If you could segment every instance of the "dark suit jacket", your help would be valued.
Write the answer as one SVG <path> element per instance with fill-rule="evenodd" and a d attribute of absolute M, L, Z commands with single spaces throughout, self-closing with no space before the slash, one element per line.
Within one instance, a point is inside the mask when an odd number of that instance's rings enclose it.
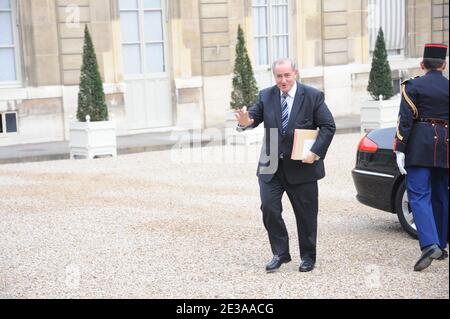
<path fill-rule="evenodd" d="M 313 88 L 297 82 L 298 87 L 290 115 L 287 133 L 283 136 L 281 132 L 281 100 L 279 88 L 276 86 L 262 90 L 259 94 L 259 100 L 249 111 L 250 116 L 254 121 L 253 128 L 264 122 L 265 132 L 264 142 L 258 167 L 258 177 L 266 183 L 271 181 L 277 169 L 279 156 L 283 154 L 283 166 L 287 180 L 292 184 L 299 184 L 317 181 L 326 176 L 323 162 L 336 130 L 334 119 L 325 102 L 323 93 Z M 294 161 L 290 159 L 292 150 L 295 129 L 321 129 L 316 142 L 310 150 L 322 158 L 313 164 L 304 164 L 300 161 Z M 270 160 L 266 157 L 270 154 Z"/>
<path fill-rule="evenodd" d="M 396 136 L 394 144 L 395 150 L 400 151 L 406 154 L 405 165 L 407 167 L 415 166 L 426 167 L 449 168 L 449 147 L 448 143 L 449 131 L 448 125 L 449 117 L 449 80 L 443 76 L 442 72 L 436 71 L 429 71 L 426 75 L 405 81 L 402 85 L 402 98 L 399 113 L 399 117 Z M 424 119 L 434 119 L 447 122 L 439 125 L 424 121 Z"/>

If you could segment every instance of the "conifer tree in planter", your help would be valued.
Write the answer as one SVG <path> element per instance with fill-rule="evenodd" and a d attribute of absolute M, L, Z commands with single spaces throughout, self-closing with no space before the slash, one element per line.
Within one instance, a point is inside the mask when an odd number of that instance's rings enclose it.
<path fill-rule="evenodd" d="M 231 94 L 231 100 L 230 105 L 232 110 L 237 110 L 244 107 L 250 108 L 253 104 L 257 102 L 258 96 L 258 89 L 256 80 L 254 76 L 252 65 L 249 57 L 244 36 L 244 32 L 239 24 L 238 29 L 237 42 L 235 56 L 234 73 L 232 82 L 233 90 Z M 254 130 L 247 130 L 243 133 L 237 133 L 233 128 L 227 136 L 227 144 L 250 144 L 254 142 L 260 142 L 262 139 L 264 134 L 263 127 L 261 126 Z M 235 124 L 234 111 L 229 115 L 233 122 L 233 127 Z"/>
<path fill-rule="evenodd" d="M 70 123 L 70 154 L 71 158 L 79 157 L 93 158 L 97 156 L 109 155 L 113 156 L 117 155 L 115 123 L 109 120 L 108 111 L 105 99 L 102 80 L 100 74 L 94 47 L 87 25 L 86 24 L 84 37 L 83 58 L 81 69 L 78 98 L 77 117 L 77 121 Z"/>
<path fill-rule="evenodd" d="M 384 33 L 380 27 L 377 38 L 372 63 L 367 90 L 371 97 L 364 100 L 361 109 L 361 130 L 366 132 L 375 129 L 395 126 L 400 103 L 399 96 L 395 99 L 391 99 L 394 95 L 393 84 L 390 66 L 388 61 Z"/>
<path fill-rule="evenodd" d="M 382 96 L 384 100 L 388 100 L 394 95 L 392 78 L 390 66 L 387 58 L 386 43 L 385 45 L 384 34 L 381 27 L 378 33 L 374 52 L 371 69 L 369 77 L 368 91 L 374 100 L 379 100 L 379 97 Z"/>
<path fill-rule="evenodd" d="M 100 74 L 92 40 L 87 25 L 85 28 L 83 56 L 83 63 L 81 69 L 80 82 L 79 87 L 77 117 L 78 121 L 82 122 L 86 122 L 86 116 L 89 115 L 91 121 L 108 121 L 108 111 L 105 99 L 102 80 Z"/>
<path fill-rule="evenodd" d="M 233 90 L 231 96 L 231 100 L 230 107 L 235 110 L 245 106 L 250 107 L 257 101 L 258 95 L 258 89 L 250 59 L 247 50 L 243 31 L 240 25 L 238 27 L 238 36 L 237 38 L 238 42 L 236 46 L 236 53 L 233 80 L 232 79 Z"/>

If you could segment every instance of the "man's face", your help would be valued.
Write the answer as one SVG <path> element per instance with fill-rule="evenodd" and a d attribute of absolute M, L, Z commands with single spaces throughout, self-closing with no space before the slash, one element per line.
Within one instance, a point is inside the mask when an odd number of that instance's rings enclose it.
<path fill-rule="evenodd" d="M 289 62 L 284 62 L 286 63 L 277 64 L 274 70 L 274 76 L 278 87 L 282 92 L 287 93 L 291 90 L 294 85 L 295 84 L 298 72 L 294 70 L 292 66 Z"/>

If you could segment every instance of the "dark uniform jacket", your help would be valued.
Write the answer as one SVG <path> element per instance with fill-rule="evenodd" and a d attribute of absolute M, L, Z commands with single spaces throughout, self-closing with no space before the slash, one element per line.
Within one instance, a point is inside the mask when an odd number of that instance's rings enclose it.
<path fill-rule="evenodd" d="M 405 167 L 413 166 L 430 167 L 449 168 L 449 132 L 448 128 L 449 110 L 449 80 L 443 76 L 442 72 L 436 71 L 429 71 L 426 75 L 405 81 L 402 85 L 402 99 L 400 107 L 397 131 L 394 145 L 395 150 L 405 153 Z"/>
<path fill-rule="evenodd" d="M 297 82 L 297 90 L 290 115 L 286 134 L 282 134 L 282 122 L 280 89 L 275 85 L 260 92 L 258 101 L 249 111 L 250 116 L 254 121 L 253 128 L 264 122 L 265 134 L 263 152 L 272 155 L 269 164 L 265 154 L 261 155 L 258 167 L 258 177 L 266 183 L 271 181 L 278 167 L 278 159 L 283 156 L 283 167 L 288 182 L 292 184 L 302 184 L 316 181 L 325 177 L 325 172 L 323 160 L 332 141 L 336 129 L 334 119 L 325 102 L 323 93 L 313 88 Z M 320 129 L 317 140 L 310 150 L 322 158 L 313 164 L 305 164 L 300 161 L 291 160 L 295 129 L 316 129 Z M 275 133 L 270 135 L 271 127 Z M 266 170 L 268 165 L 270 169 Z"/>

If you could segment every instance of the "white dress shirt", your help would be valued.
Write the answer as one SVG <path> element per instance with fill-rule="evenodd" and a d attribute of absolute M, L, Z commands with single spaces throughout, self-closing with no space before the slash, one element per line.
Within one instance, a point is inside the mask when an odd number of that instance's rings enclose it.
<path fill-rule="evenodd" d="M 288 93 L 288 95 L 286 99 L 288 107 L 288 111 L 289 115 L 287 116 L 291 117 L 290 116 L 294 101 L 297 90 L 297 82 L 295 82 L 294 85 Z M 282 100 L 282 95 L 285 93 L 280 90 L 280 96 Z"/>
<path fill-rule="evenodd" d="M 289 117 L 293 106 L 294 101 L 298 86 L 296 81 L 291 89 L 288 93 L 288 95 L 286 99 L 288 105 L 288 109 Z M 252 126 L 246 127 L 242 127 L 239 123 L 237 126 L 237 131 L 241 132 L 246 130 L 250 128 Z M 280 89 L 280 96 L 281 98 L 283 94 L 284 94 Z M 280 102 L 281 104 L 281 99 Z"/>

